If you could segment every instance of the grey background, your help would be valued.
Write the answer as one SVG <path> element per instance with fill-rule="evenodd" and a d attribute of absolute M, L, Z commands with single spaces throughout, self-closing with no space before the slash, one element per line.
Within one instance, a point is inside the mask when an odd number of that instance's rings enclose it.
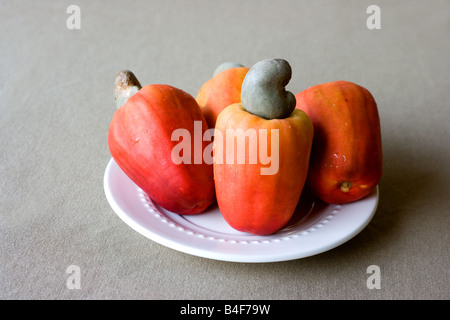
<path fill-rule="evenodd" d="M 0 298 L 7 299 L 450 299 L 449 279 L 450 171 L 449 137 L 450 1 L 180 1 L 14 1 L 0 1 Z M 264 264 L 243 264 L 210 260 L 175 251 L 153 242 L 134 231 L 119 219 L 107 202 L 103 188 L 103 174 L 110 157 L 107 145 L 108 126 L 115 109 L 112 94 L 114 76 L 122 69 L 131 69 L 143 84 L 164 83 L 183 89 L 195 97 L 198 90 L 221 62 L 234 61 L 250 66 L 264 58 L 284 58 L 290 62 L 294 75 L 287 88 L 296 93 L 313 85 L 334 80 L 348 80 L 369 88 L 378 103 L 383 136 L 384 172 L 380 184 L 380 203 L 374 219 L 359 235 L 336 249 L 301 260 Z M 366 26 L 367 8 L 372 3 L 381 7 L 381 30 L 369 30 Z M 81 30 L 68 30 L 66 9 L 71 3 L 81 7 Z M 81 290 L 70 290 L 66 287 L 67 267 L 78 264 L 81 270 Z M 381 271 L 381 289 L 368 290 L 366 267 L 377 264 Z"/>

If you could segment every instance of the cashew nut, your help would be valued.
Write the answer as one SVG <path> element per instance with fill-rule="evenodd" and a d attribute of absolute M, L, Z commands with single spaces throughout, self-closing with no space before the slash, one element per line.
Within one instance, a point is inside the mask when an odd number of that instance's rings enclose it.
<path fill-rule="evenodd" d="M 220 73 L 221 72 L 231 68 L 245 67 L 243 65 L 238 63 L 232 62 L 224 62 L 216 68 L 213 74 L 213 77 Z"/>
<path fill-rule="evenodd" d="M 136 77 L 130 70 L 124 70 L 119 72 L 116 76 L 114 83 L 114 97 L 116 104 L 117 109 L 124 105 L 130 97 L 142 88 L 141 84 L 139 82 Z"/>
<path fill-rule="evenodd" d="M 282 59 L 267 59 L 259 62 L 252 67 L 248 72 L 243 82 L 241 92 L 241 100 L 242 106 L 246 111 L 266 119 L 280 119 L 288 117 L 292 113 L 296 106 L 296 100 L 294 94 L 285 90 L 285 86 L 289 83 L 292 73 L 291 67 L 287 61 Z"/>

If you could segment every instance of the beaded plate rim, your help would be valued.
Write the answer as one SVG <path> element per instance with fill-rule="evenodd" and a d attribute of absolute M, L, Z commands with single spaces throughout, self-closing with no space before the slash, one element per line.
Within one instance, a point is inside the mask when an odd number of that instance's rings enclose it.
<path fill-rule="evenodd" d="M 330 250 L 348 241 L 362 231 L 369 223 L 375 214 L 379 200 L 379 186 L 368 197 L 350 204 L 336 205 L 329 205 L 319 202 L 323 206 L 311 210 L 295 224 L 286 227 L 274 234 L 266 236 L 259 236 L 243 233 L 229 234 L 203 228 L 200 216 L 200 225 L 188 220 L 190 216 L 181 216 L 163 209 L 153 202 L 144 191 L 131 181 L 119 167 L 111 157 L 105 170 L 104 177 L 104 189 L 106 197 L 113 211 L 130 227 L 144 236 L 166 247 L 192 255 L 216 260 L 251 263 L 276 262 L 304 258 Z M 309 224 L 302 224 L 302 219 L 306 219 Z"/>

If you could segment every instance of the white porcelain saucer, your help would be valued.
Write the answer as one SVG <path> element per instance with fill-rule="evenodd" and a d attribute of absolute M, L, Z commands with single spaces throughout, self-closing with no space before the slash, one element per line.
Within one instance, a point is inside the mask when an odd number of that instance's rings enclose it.
<path fill-rule="evenodd" d="M 359 201 L 343 205 L 329 205 L 315 199 L 307 194 L 303 194 L 296 211 L 289 224 L 277 233 L 267 236 L 259 236 L 238 231 L 230 227 L 222 216 L 217 206 L 213 205 L 203 213 L 196 215 L 187 215 L 183 216 L 164 210 L 156 204 L 132 181 L 126 175 L 112 158 L 106 168 L 104 178 L 104 188 L 108 202 L 119 217 L 132 228 L 146 237 L 160 244 L 185 253 L 206 258 L 226 261 L 255 263 L 283 261 L 302 258 L 318 254 L 336 247 L 352 238 L 365 228 L 374 215 L 378 204 L 379 194 L 378 186 L 370 195 Z"/>

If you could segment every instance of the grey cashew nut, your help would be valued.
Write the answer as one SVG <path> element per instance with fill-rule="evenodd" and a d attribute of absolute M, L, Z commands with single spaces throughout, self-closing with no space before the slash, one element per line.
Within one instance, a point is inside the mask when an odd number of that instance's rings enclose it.
<path fill-rule="evenodd" d="M 290 116 L 296 106 L 296 100 L 294 94 L 285 90 L 285 86 L 289 83 L 292 74 L 292 70 L 288 62 L 282 59 L 268 59 L 260 61 L 249 70 L 244 79 L 241 90 L 241 99 L 242 107 L 247 111 L 253 114 L 266 119 L 282 119 Z"/>
<path fill-rule="evenodd" d="M 233 68 L 244 67 L 243 65 L 238 63 L 232 62 L 224 62 L 216 68 L 213 74 L 213 77 L 222 72 L 228 69 Z"/>
<path fill-rule="evenodd" d="M 116 104 L 117 109 L 126 103 L 129 98 L 142 88 L 141 84 L 139 82 L 136 77 L 131 71 L 127 70 L 123 70 L 118 73 L 115 78 L 114 85 L 114 97 Z"/>

